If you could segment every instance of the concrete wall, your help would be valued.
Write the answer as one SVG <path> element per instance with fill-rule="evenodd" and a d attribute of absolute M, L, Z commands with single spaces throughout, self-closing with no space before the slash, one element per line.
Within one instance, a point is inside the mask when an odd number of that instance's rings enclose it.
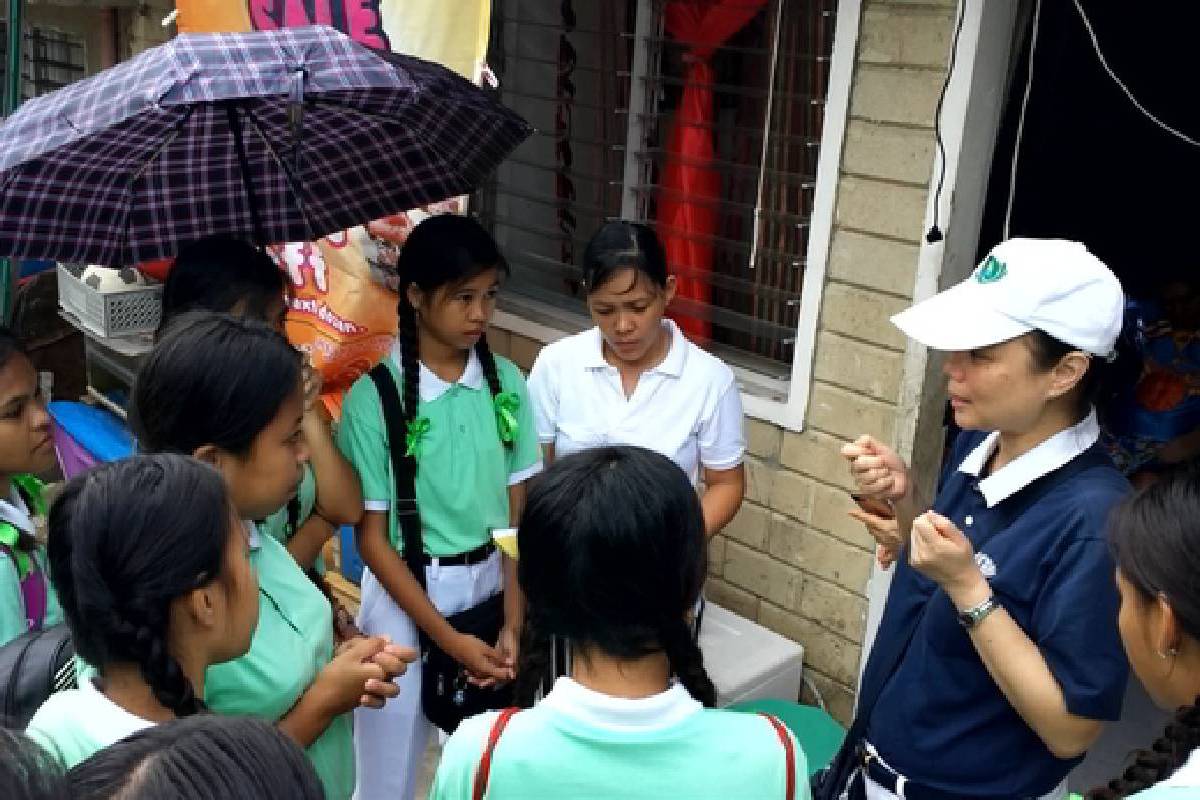
<path fill-rule="evenodd" d="M 834 715 L 846 722 L 852 713 L 867 612 L 866 585 L 872 569 L 872 539 L 848 516 L 850 480 L 838 454 L 841 444 L 866 431 L 888 441 L 896 441 L 905 341 L 887 318 L 911 302 L 934 150 L 934 111 L 950 49 L 955 10 L 953 1 L 916 3 L 897 0 L 869 0 L 864 4 L 831 248 L 814 355 L 814 378 L 805 430 L 799 434 L 748 418 L 748 500 L 735 520 L 712 544 L 712 567 L 707 592 L 710 599 L 804 644 L 807 671 Z M 542 343 L 515 333 L 496 330 L 493 347 L 528 369 Z"/>

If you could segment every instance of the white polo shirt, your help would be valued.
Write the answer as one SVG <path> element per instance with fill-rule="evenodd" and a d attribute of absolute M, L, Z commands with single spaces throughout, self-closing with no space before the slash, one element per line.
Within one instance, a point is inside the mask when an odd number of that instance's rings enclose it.
<path fill-rule="evenodd" d="M 663 321 L 672 338 L 668 354 L 660 364 L 642 374 L 632 395 L 626 399 L 618 370 L 604 359 L 601 331 L 596 327 L 546 346 L 536 360 L 528 380 L 539 436 L 543 444 L 553 444 L 557 457 L 599 446 L 626 444 L 646 447 L 669 457 L 681 467 L 695 485 L 701 476 L 700 467 L 716 470 L 732 469 L 743 462 L 745 447 L 742 404 L 733 373 L 725 363 L 687 340 L 672 321 Z"/>

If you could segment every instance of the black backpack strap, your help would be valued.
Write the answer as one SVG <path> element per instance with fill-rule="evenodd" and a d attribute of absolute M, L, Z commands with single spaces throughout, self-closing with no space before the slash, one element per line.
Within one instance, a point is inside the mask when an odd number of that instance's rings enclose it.
<path fill-rule="evenodd" d="M 397 385 L 390 371 L 384 362 L 380 362 L 368 373 L 380 397 L 396 489 L 393 504 L 398 525 L 401 529 L 405 560 L 422 589 L 426 588 L 421 527 L 415 493 L 416 459 L 405 454 L 408 426 L 404 416 L 402 403 Z"/>

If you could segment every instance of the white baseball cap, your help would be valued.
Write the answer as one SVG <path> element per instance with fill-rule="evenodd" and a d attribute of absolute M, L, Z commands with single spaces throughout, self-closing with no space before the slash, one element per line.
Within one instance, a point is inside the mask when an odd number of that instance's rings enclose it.
<path fill-rule="evenodd" d="M 892 317 L 892 322 L 910 337 L 931 348 L 944 351 L 967 351 L 1007 341 L 1037 329 L 1079 350 L 1103 357 L 1111 357 L 1123 323 L 1124 295 L 1116 275 L 1081 243 L 1057 239 L 1013 238 L 997 245 L 966 280 Z"/>

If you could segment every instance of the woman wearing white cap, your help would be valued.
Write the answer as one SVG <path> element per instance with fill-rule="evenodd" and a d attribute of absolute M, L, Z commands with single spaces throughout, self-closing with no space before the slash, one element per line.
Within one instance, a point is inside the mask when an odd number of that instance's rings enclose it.
<path fill-rule="evenodd" d="M 1129 488 L 1097 443 L 1099 432 L 1092 401 L 1101 365 L 1111 356 L 1122 322 L 1123 294 L 1115 276 L 1079 242 L 1013 239 L 997 246 L 966 281 L 896 316 L 892 321 L 914 340 L 946 353 L 944 372 L 956 422 L 964 431 L 955 443 L 931 510 L 913 508 L 909 470 L 895 452 L 867 435 L 842 449 L 862 494 L 893 504 L 903 537 L 880 536 L 885 555 L 895 557 L 896 573 L 861 687 L 857 717 L 839 764 L 855 764 L 847 796 L 870 799 L 1065 798 L 1065 777 L 1100 733 L 1103 721 L 1118 719 L 1128 670 L 1116 626 L 1118 600 L 1105 533 L 1107 515 Z"/>

